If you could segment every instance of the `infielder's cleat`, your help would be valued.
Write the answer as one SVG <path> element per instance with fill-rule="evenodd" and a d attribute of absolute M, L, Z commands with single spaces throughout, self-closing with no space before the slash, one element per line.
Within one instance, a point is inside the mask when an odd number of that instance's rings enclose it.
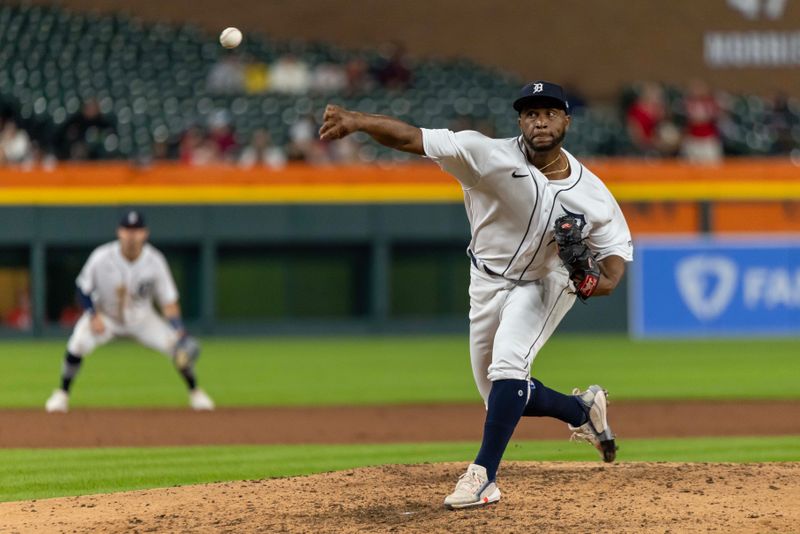
<path fill-rule="evenodd" d="M 216 407 L 213 401 L 201 388 L 196 388 L 190 392 L 189 399 L 191 408 L 196 411 L 212 411 Z"/>
<path fill-rule="evenodd" d="M 617 447 L 615 443 L 615 437 L 607 421 L 608 392 L 599 385 L 591 385 L 586 391 L 582 392 L 577 388 L 573 390 L 573 395 L 577 396 L 584 405 L 588 418 L 587 422 L 578 427 L 568 426 L 573 433 L 571 440 L 581 439 L 590 443 L 599 451 L 604 462 L 614 462 L 616 455 Z"/>
<path fill-rule="evenodd" d="M 69 396 L 67 392 L 61 389 L 58 389 L 53 391 L 53 392 L 46 402 L 45 408 L 48 413 L 64 413 L 68 412 L 69 402 Z"/>
<path fill-rule="evenodd" d="M 500 490 L 494 482 L 490 482 L 485 468 L 475 464 L 471 464 L 463 475 L 459 479 L 456 485 L 453 493 L 446 497 L 444 503 L 446 508 L 453 509 L 459 509 L 490 504 L 499 501 L 501 496 Z"/>

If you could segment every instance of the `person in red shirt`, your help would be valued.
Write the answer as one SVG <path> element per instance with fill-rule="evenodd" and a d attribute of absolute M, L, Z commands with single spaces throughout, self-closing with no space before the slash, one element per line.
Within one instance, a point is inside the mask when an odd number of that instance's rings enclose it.
<path fill-rule="evenodd" d="M 686 122 L 682 147 L 681 151 L 684 157 L 690 161 L 701 163 L 717 163 L 723 158 L 723 149 L 717 124 L 720 114 L 720 108 L 710 89 L 706 83 L 700 80 L 691 81 L 684 103 Z"/>
<path fill-rule="evenodd" d="M 627 112 L 627 128 L 629 136 L 636 150 L 640 155 L 649 156 L 670 157 L 677 154 L 680 143 L 680 133 L 674 123 L 670 120 L 662 89 L 658 84 L 651 82 L 644 84 L 638 98 L 630 107 Z"/>
<path fill-rule="evenodd" d="M 18 290 L 16 296 L 16 306 L 7 312 L 4 318 L 4 322 L 7 326 L 16 330 L 26 331 L 31 329 L 32 325 L 31 303 L 29 294 L 27 290 Z"/>

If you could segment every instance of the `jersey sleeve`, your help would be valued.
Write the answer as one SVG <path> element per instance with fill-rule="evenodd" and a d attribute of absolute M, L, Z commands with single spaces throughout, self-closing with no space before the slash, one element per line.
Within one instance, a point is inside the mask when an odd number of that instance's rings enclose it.
<path fill-rule="evenodd" d="M 423 147 L 426 157 L 436 162 L 442 169 L 455 177 L 465 190 L 474 187 L 480 179 L 483 169 L 493 150 L 492 139 L 478 132 L 469 130 L 456 132 L 446 129 L 426 129 L 421 129 L 423 137 Z"/>
<path fill-rule="evenodd" d="M 80 290 L 83 293 L 88 296 L 96 289 L 96 282 L 95 275 L 98 265 L 101 261 L 102 252 L 98 249 L 96 249 L 91 254 L 81 270 L 76 280 L 76 285 Z"/>
<path fill-rule="evenodd" d="M 168 264 L 162 253 L 159 252 L 155 254 L 157 268 L 156 283 L 156 288 L 155 295 L 158 301 L 160 307 L 177 302 L 179 298 L 178 292 Z"/>
<path fill-rule="evenodd" d="M 603 223 L 594 226 L 587 237 L 587 244 L 594 254 L 597 260 L 601 260 L 609 256 L 615 255 L 620 257 L 627 262 L 633 261 L 633 246 L 630 231 L 621 209 L 612 196 L 609 215 Z"/>

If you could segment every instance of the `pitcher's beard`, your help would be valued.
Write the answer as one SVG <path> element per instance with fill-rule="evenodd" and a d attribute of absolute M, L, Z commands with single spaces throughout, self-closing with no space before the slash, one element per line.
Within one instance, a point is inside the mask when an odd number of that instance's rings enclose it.
<path fill-rule="evenodd" d="M 547 152 L 553 150 L 561 144 L 565 138 L 566 134 L 566 130 L 564 130 L 559 137 L 553 137 L 551 141 L 545 145 L 535 146 L 533 138 L 523 135 L 528 149 L 534 152 Z"/>

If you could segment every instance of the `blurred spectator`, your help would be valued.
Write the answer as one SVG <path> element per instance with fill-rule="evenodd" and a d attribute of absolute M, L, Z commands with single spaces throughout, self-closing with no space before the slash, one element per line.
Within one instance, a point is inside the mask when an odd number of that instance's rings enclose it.
<path fill-rule="evenodd" d="M 307 64 L 292 54 L 286 54 L 274 63 L 270 71 L 271 73 L 270 86 L 271 90 L 282 93 L 301 94 L 308 92 L 311 85 L 311 72 Z"/>
<path fill-rule="evenodd" d="M 688 161 L 700 163 L 716 163 L 722 160 L 723 150 L 718 124 L 720 113 L 720 108 L 710 89 L 706 83 L 700 80 L 694 80 L 690 85 L 683 103 L 686 117 L 686 124 L 681 152 Z"/>
<path fill-rule="evenodd" d="M 38 142 L 34 141 L 31 144 L 31 156 L 21 165 L 24 170 L 31 170 L 37 167 L 49 171 L 54 170 L 57 164 L 57 158 L 52 153 L 46 152 L 39 146 Z"/>
<path fill-rule="evenodd" d="M 18 330 L 26 331 L 31 329 L 32 325 L 31 303 L 29 294 L 27 290 L 18 290 L 16 294 L 16 302 L 15 307 L 8 311 L 4 318 L 4 323 L 9 327 Z"/>
<path fill-rule="evenodd" d="M 73 303 L 66 306 L 60 311 L 58 322 L 62 328 L 70 328 L 74 326 L 83 314 L 83 309 L 75 304 Z"/>
<path fill-rule="evenodd" d="M 152 161 L 168 161 L 177 159 L 176 146 L 168 140 L 157 140 L 153 142 L 152 153 Z"/>
<path fill-rule="evenodd" d="M 340 92 L 344 90 L 348 87 L 348 77 L 343 66 L 328 62 L 317 65 L 312 72 L 312 77 L 311 88 L 315 91 L 321 93 L 327 93 Z"/>
<path fill-rule="evenodd" d="M 315 140 L 309 143 L 304 151 L 304 161 L 312 165 L 323 165 L 332 163 L 332 159 L 327 146 L 323 143 L 317 140 Z"/>
<path fill-rule="evenodd" d="M 463 115 L 458 115 L 449 122 L 448 129 L 453 131 L 457 131 L 474 130 L 474 120 L 471 116 Z"/>
<path fill-rule="evenodd" d="M 33 157 L 33 146 L 26 131 L 19 128 L 14 120 L 10 119 L 0 124 L 0 164 L 4 163 L 12 165 L 24 164 L 30 161 Z"/>
<path fill-rule="evenodd" d="M 397 43 L 392 43 L 387 45 L 383 52 L 383 57 L 379 63 L 374 67 L 375 77 L 379 84 L 385 88 L 401 90 L 407 89 L 411 84 L 412 74 L 407 61 L 404 47 Z"/>
<path fill-rule="evenodd" d="M 203 166 L 218 163 L 221 159 L 218 145 L 212 139 L 207 139 L 202 130 L 196 126 L 191 126 L 185 133 L 180 143 L 180 160 L 184 163 L 195 166 Z"/>
<path fill-rule="evenodd" d="M 290 141 L 286 148 L 287 159 L 290 161 L 300 161 L 315 164 L 322 164 L 329 163 L 330 159 L 327 148 L 327 144 L 320 142 L 317 134 L 319 127 L 313 115 L 307 115 L 299 120 L 290 127 L 289 135 Z"/>
<path fill-rule="evenodd" d="M 230 118 L 226 110 L 218 110 L 211 115 L 208 125 L 209 129 L 208 139 L 216 145 L 219 156 L 224 159 L 228 160 L 232 159 L 237 147 L 236 140 L 230 122 Z"/>
<path fill-rule="evenodd" d="M 634 102 L 627 111 L 626 118 L 628 134 L 636 150 L 642 155 L 657 156 L 672 156 L 676 154 L 680 143 L 680 134 L 677 128 L 668 118 L 663 92 L 658 84 L 650 82 L 645 84 Z"/>
<path fill-rule="evenodd" d="M 318 127 L 313 116 L 309 115 L 300 119 L 289 128 L 289 143 L 286 147 L 286 157 L 291 161 L 309 161 L 313 156 L 311 152 L 317 140 L 316 134 Z"/>
<path fill-rule="evenodd" d="M 570 110 L 573 114 L 584 110 L 587 106 L 587 100 L 582 91 L 572 82 L 568 81 L 562 85 L 566 94 Z"/>
<path fill-rule="evenodd" d="M 798 148 L 798 144 L 794 138 L 792 131 L 795 121 L 797 120 L 792 112 L 789 98 L 784 92 L 778 92 L 772 97 L 767 122 L 769 128 L 774 136 L 773 151 L 778 154 L 788 154 Z"/>
<path fill-rule="evenodd" d="M 495 126 L 491 120 L 487 119 L 479 120 L 475 123 L 474 130 L 478 131 L 488 137 L 494 138 L 498 137 Z"/>
<path fill-rule="evenodd" d="M 287 157 L 283 150 L 278 147 L 272 145 L 271 137 L 268 131 L 264 129 L 258 129 L 253 132 L 250 142 L 242 151 L 239 158 L 239 165 L 243 167 L 264 166 L 275 168 L 279 168 L 285 166 L 287 161 Z"/>
<path fill-rule="evenodd" d="M 347 80 L 347 90 L 351 93 L 362 93 L 368 91 L 373 88 L 375 84 L 373 79 L 370 75 L 368 66 L 366 62 L 363 58 L 353 58 L 345 65 L 345 72 Z"/>
<path fill-rule="evenodd" d="M 328 152 L 331 161 L 340 164 L 356 164 L 361 162 L 359 155 L 361 146 L 354 136 L 349 136 L 342 139 L 337 140 L 330 143 Z"/>
<path fill-rule="evenodd" d="M 246 63 L 244 69 L 244 79 L 245 91 L 249 94 L 260 94 L 266 92 L 269 87 L 269 70 L 266 64 L 260 61 L 253 59 L 249 59 Z"/>
<path fill-rule="evenodd" d="M 75 160 L 96 159 L 102 158 L 102 139 L 114 131 L 114 125 L 112 119 L 101 114 L 99 105 L 95 99 L 85 101 L 80 111 L 66 120 L 60 129 L 56 132 L 55 141 L 56 154 L 60 160 L 69 159 Z"/>
<path fill-rule="evenodd" d="M 290 127 L 289 133 L 290 141 L 296 143 L 306 143 L 314 140 L 318 138 L 317 134 L 319 127 L 313 115 L 309 114 L 301 118 Z"/>
<path fill-rule="evenodd" d="M 207 77 L 206 86 L 209 93 L 219 95 L 242 94 L 245 89 L 245 69 L 237 55 L 231 54 L 227 54 L 217 61 L 210 69 Z"/>

